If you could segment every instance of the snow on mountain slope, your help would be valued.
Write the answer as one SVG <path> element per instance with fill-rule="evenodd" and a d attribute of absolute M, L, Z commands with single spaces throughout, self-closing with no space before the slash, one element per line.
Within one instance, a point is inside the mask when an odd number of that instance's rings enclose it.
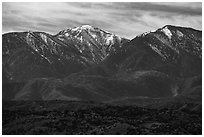
<path fill-rule="evenodd" d="M 54 36 L 43 32 L 15 32 L 11 33 L 3 34 L 3 68 L 11 75 L 12 79 L 18 79 L 17 82 L 21 79 L 19 75 L 22 75 L 25 71 L 24 69 L 28 70 L 27 66 L 32 66 L 29 71 L 36 75 L 36 73 L 43 76 L 62 77 L 72 73 L 88 67 L 94 64 L 97 64 L 104 60 L 109 54 L 122 46 L 122 43 L 128 41 L 128 40 L 115 35 L 91 26 L 85 25 L 72 29 L 68 29 L 60 32 Z M 29 79 L 35 77 L 30 75 L 25 74 L 24 79 Z M 42 70 L 46 71 L 51 74 L 42 74 Z M 18 68 L 20 72 L 15 72 Z M 18 74 L 15 73 L 22 73 Z"/>
<path fill-rule="evenodd" d="M 17 90 L 21 89 L 23 84 L 30 80 L 34 78 L 43 78 L 45 77 L 62 78 L 74 73 L 78 72 L 98 64 L 104 60 L 108 56 L 117 49 L 121 47 L 123 43 L 129 41 L 128 39 L 122 38 L 111 33 L 109 33 L 100 29 L 85 25 L 73 29 L 69 29 L 62 31 L 55 35 L 51 35 L 47 33 L 43 32 L 34 32 L 30 31 L 26 32 L 17 32 L 7 33 L 2 35 L 2 64 L 4 75 L 3 81 L 4 89 L 10 89 L 5 91 L 4 95 L 9 95 L 8 98 L 13 97 Z"/>
<path fill-rule="evenodd" d="M 73 29 L 70 29 L 64 30 L 58 33 L 55 37 L 68 44 L 71 40 L 72 41 L 78 44 L 73 45 L 83 54 L 90 54 L 93 62 L 97 62 L 100 60 L 101 60 L 105 59 L 110 52 L 114 52 L 116 49 L 121 47 L 123 42 L 127 40 L 109 32 L 101 30 L 101 29 L 93 27 L 89 25 L 82 25 L 84 26 L 77 27 Z M 98 56 L 97 58 L 95 57 Z"/>
<path fill-rule="evenodd" d="M 202 57 L 202 45 L 201 47 L 202 41 L 202 35 L 201 31 L 196 30 L 189 28 L 180 27 L 168 25 L 165 26 L 155 31 L 152 31 L 148 33 L 144 33 L 144 34 L 137 37 L 144 37 L 149 39 L 149 46 L 156 52 L 162 56 L 163 56 L 164 60 L 172 58 L 172 54 L 169 52 L 173 51 L 178 54 L 179 54 L 179 52 L 183 51 L 196 56 L 200 58 Z M 162 44 L 159 45 L 156 43 L 154 43 L 158 41 Z M 161 53 L 164 52 L 166 53 Z"/>
<path fill-rule="evenodd" d="M 109 57 L 105 62 L 120 72 L 132 72 L 140 70 L 157 70 L 179 77 L 185 77 L 192 76 L 202 73 L 202 32 L 191 28 L 180 27 L 176 26 L 167 25 L 155 31 L 148 32 L 137 36 L 129 42 L 125 44 L 125 46 Z"/>
<path fill-rule="evenodd" d="M 171 39 L 172 35 L 171 31 L 169 30 L 167 26 L 162 29 L 160 30 L 170 39 Z"/>

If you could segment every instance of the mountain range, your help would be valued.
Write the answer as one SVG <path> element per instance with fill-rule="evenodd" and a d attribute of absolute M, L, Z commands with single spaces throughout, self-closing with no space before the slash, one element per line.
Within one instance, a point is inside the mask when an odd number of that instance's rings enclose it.
<path fill-rule="evenodd" d="M 3 100 L 51 100 L 92 101 L 122 104 L 144 102 L 144 100 L 156 100 L 159 98 L 178 98 L 183 97 L 198 101 L 202 101 L 202 31 L 184 27 L 167 25 L 154 31 L 146 32 L 131 39 L 123 38 L 117 35 L 89 25 L 84 25 L 71 29 L 71 28 L 61 31 L 55 35 L 53 35 L 43 32 L 17 32 L 7 33 L 2 35 L 2 52 Z"/>

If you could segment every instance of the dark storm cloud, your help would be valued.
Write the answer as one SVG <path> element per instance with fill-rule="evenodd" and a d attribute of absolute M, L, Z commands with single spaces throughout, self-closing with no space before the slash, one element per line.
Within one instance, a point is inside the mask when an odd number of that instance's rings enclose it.
<path fill-rule="evenodd" d="M 82 3 L 76 2 L 78 3 L 3 3 L 2 11 L 2 15 L 3 33 L 10 31 L 25 31 L 29 30 L 44 31 L 49 32 L 55 34 L 61 30 L 76 27 L 85 24 L 89 24 L 96 27 L 112 32 L 125 37 L 132 38 L 139 34 L 149 30 L 156 29 L 163 26 L 167 24 L 178 25 L 189 27 L 192 27 L 196 29 L 202 29 L 202 3 L 137 3 L 103 3 L 99 2 L 95 3 Z"/>

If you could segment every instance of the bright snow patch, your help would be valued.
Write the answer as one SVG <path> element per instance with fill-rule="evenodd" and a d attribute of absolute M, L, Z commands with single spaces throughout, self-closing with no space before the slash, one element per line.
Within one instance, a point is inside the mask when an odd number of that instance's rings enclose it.
<path fill-rule="evenodd" d="M 93 27 L 89 25 L 82 25 L 82 26 L 71 29 L 71 31 L 76 31 L 80 32 L 85 29 L 89 29 L 87 30 L 93 29 Z"/>
<path fill-rule="evenodd" d="M 114 37 L 112 36 L 114 35 L 109 35 L 111 36 L 107 37 L 106 41 L 106 45 L 109 45 L 113 44 Z"/>
<path fill-rule="evenodd" d="M 95 33 L 91 33 L 91 35 L 95 40 L 97 36 Z"/>
<path fill-rule="evenodd" d="M 179 37 L 183 37 L 183 33 L 177 30 L 177 34 Z"/>
<path fill-rule="evenodd" d="M 67 33 L 66 31 L 65 36 L 67 36 L 68 38 L 69 34 L 68 31 Z"/>
<path fill-rule="evenodd" d="M 83 37 L 81 35 L 80 40 L 82 44 L 83 41 Z"/>
<path fill-rule="evenodd" d="M 156 30 L 152 30 L 149 32 L 156 32 Z"/>
<path fill-rule="evenodd" d="M 166 27 L 161 30 L 170 40 L 172 35 L 172 34 L 170 30 Z"/>
<path fill-rule="evenodd" d="M 84 29 L 93 29 L 93 27 L 89 25 L 82 25 L 81 28 Z"/>
<path fill-rule="evenodd" d="M 47 42 L 47 36 L 41 33 L 40 34 L 41 38 L 45 41 L 46 44 Z"/>
<path fill-rule="evenodd" d="M 76 31 L 80 28 L 79 27 L 75 27 L 77 28 L 72 29 L 72 31 Z"/>

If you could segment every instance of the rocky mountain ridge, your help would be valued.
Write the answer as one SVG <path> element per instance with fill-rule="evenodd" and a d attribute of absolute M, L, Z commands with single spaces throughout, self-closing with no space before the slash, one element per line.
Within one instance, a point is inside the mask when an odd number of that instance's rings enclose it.
<path fill-rule="evenodd" d="M 26 81 L 22 86 L 4 86 L 3 94 L 13 93 L 8 99 L 23 100 L 80 100 L 110 102 L 124 100 L 131 98 L 131 100 L 137 100 L 137 98 L 160 98 L 177 96 L 184 93 L 187 95 L 196 93 L 196 97 L 201 92 L 199 88 L 200 84 L 193 84 L 203 80 L 198 77 L 202 74 L 202 32 L 194 29 L 175 26 L 167 25 L 155 31 L 144 33 L 130 40 L 116 36 L 116 35 L 88 25 L 84 25 L 73 29 L 66 29 L 53 36 L 42 32 L 9 33 L 3 35 L 3 74 L 4 78 L 3 83 L 14 85 L 12 82 L 18 82 Z M 191 86 L 186 86 L 189 81 Z M 5 87 L 12 87 L 11 89 Z"/>

